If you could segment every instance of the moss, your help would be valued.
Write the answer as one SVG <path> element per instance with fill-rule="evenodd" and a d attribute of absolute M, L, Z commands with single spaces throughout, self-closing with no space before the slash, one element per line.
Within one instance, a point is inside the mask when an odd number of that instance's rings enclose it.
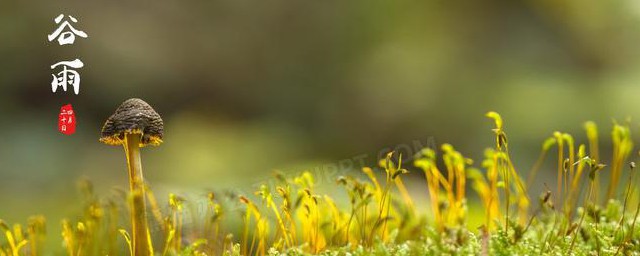
<path fill-rule="evenodd" d="M 149 186 L 144 186 L 156 222 L 149 231 L 161 250 L 157 255 L 504 255 L 640 255 L 640 229 L 637 222 L 640 209 L 634 163 L 622 164 L 631 157 L 632 145 L 628 125 L 615 125 L 612 133 L 613 147 L 613 164 L 601 163 L 597 130 L 594 123 L 588 122 L 586 126 L 588 143 L 575 143 L 573 135 L 557 132 L 543 143 L 542 151 L 526 183 L 512 161 L 503 119 L 494 111 L 486 115 L 494 120 L 496 143 L 485 151 L 485 159 L 476 165 L 448 144 L 442 145 L 441 150 L 425 149 L 415 158 L 413 165 L 424 173 L 426 180 L 424 193 L 429 195 L 430 202 L 415 201 L 404 186 L 403 176 L 411 170 L 404 167 L 400 156 L 390 152 L 377 168 L 363 168 L 361 175 L 339 177 L 331 194 L 319 194 L 313 174 L 306 172 L 293 178 L 277 173 L 272 183 L 262 184 L 254 194 L 217 196 L 214 192 L 207 193 L 205 214 L 197 214 L 188 200 L 173 194 L 169 196 L 170 211 L 162 213 Z M 97 199 L 86 180 L 81 187 L 85 200 L 85 214 L 81 218 L 63 221 L 62 245 L 69 255 L 131 254 L 131 238 L 121 219 L 126 219 L 126 209 L 120 209 L 118 199 Z M 45 238 L 44 216 L 30 218 L 26 232 L 19 223 L 12 225 L 0 220 L 0 227 L 5 236 L 0 242 L 0 255 L 43 255 L 42 242 Z M 532 202 L 527 190 L 546 156 L 553 148 L 557 149 L 557 159 L 550 159 L 558 166 L 558 182 L 554 191 L 548 189 Z M 468 227 L 467 185 L 474 189 L 482 202 L 483 214 L 484 224 L 480 227 Z M 433 218 L 427 218 L 425 213 L 417 211 L 414 204 L 429 204 Z M 343 208 L 333 200 L 341 194 L 346 194 L 350 200 Z M 613 176 L 605 191 L 601 191 L 600 178 L 604 175 Z M 606 195 L 607 201 L 599 202 L 599 195 Z M 240 228 L 233 227 L 234 219 L 240 222 Z M 241 216 L 233 215 L 239 210 Z M 623 189 L 623 194 L 614 192 Z"/>

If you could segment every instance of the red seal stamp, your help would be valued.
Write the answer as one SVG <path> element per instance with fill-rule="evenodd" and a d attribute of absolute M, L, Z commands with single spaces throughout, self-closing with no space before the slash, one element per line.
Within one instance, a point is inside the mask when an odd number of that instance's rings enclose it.
<path fill-rule="evenodd" d="M 69 135 L 75 133 L 76 127 L 76 120 L 75 113 L 73 109 L 71 104 L 67 104 L 67 105 L 62 106 L 60 112 L 58 120 L 58 129 L 62 134 Z"/>

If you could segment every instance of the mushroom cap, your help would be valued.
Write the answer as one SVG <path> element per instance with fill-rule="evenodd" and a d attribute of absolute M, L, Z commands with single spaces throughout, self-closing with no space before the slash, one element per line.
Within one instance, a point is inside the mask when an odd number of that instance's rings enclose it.
<path fill-rule="evenodd" d="M 146 102 L 137 98 L 132 98 L 125 101 L 116 109 L 115 113 L 108 118 L 102 128 L 100 141 L 109 145 L 121 145 L 124 140 L 125 134 L 139 134 L 142 136 L 140 146 L 152 145 L 157 146 L 162 143 L 163 133 L 163 121 L 159 114 Z"/>

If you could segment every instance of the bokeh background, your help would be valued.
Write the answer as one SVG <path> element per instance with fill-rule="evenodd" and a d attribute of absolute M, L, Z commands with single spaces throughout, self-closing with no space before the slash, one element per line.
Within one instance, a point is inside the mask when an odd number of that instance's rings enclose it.
<path fill-rule="evenodd" d="M 600 124 L 604 153 L 610 145 L 608 131 L 613 119 L 639 118 L 640 72 L 640 2 L 633 0 L 599 1 L 570 0 L 488 1 L 289 1 L 203 0 L 195 1 L 4 1 L 0 6 L 0 217 L 10 222 L 24 222 L 29 214 L 46 214 L 53 235 L 62 216 L 77 216 L 80 202 L 75 183 L 82 176 L 93 180 L 97 194 L 109 194 L 113 187 L 127 188 L 127 177 L 122 149 L 98 143 L 99 131 L 105 119 L 127 98 L 140 97 L 150 103 L 165 119 L 165 143 L 158 148 L 144 148 L 143 161 L 146 178 L 159 195 L 170 191 L 195 198 L 208 189 L 251 191 L 257 182 L 267 180 L 275 169 L 294 174 L 310 168 L 326 175 L 325 185 L 331 184 L 335 174 L 354 173 L 363 165 L 375 165 L 380 153 L 400 146 L 406 156 L 417 151 L 413 145 L 436 145 L 447 142 L 478 162 L 484 149 L 493 145 L 492 123 L 482 115 L 491 109 L 503 114 L 513 157 L 525 174 L 537 156 L 541 142 L 555 130 L 573 133 L 578 141 L 584 141 L 582 123 L 590 119 Z M 51 93 L 51 64 L 77 58 L 82 60 L 80 95 L 74 95 L 71 91 Z M 89 39 L 78 38 L 74 45 L 61 46 L 46 39 L 56 26 L 53 20 L 60 13 L 71 15 L 79 20 L 75 27 L 88 33 Z M 72 103 L 78 118 L 77 133 L 69 137 L 57 133 L 57 116 L 61 105 Z M 416 170 L 407 178 L 416 197 L 427 196 L 421 173 Z M 539 184 L 551 178 L 555 168 L 543 169 Z M 633 122 L 632 133 L 639 129 Z"/>

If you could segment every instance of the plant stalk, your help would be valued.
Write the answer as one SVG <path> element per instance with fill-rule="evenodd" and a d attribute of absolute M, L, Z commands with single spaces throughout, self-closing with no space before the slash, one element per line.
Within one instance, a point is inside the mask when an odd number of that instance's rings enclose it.
<path fill-rule="evenodd" d="M 130 189 L 132 197 L 131 204 L 131 214 L 133 238 L 133 247 L 134 255 L 153 255 L 152 243 L 148 226 L 146 210 L 144 187 L 144 182 L 142 172 L 142 168 L 140 152 L 141 134 L 133 133 L 126 133 L 123 145 L 125 150 L 129 175 Z"/>

